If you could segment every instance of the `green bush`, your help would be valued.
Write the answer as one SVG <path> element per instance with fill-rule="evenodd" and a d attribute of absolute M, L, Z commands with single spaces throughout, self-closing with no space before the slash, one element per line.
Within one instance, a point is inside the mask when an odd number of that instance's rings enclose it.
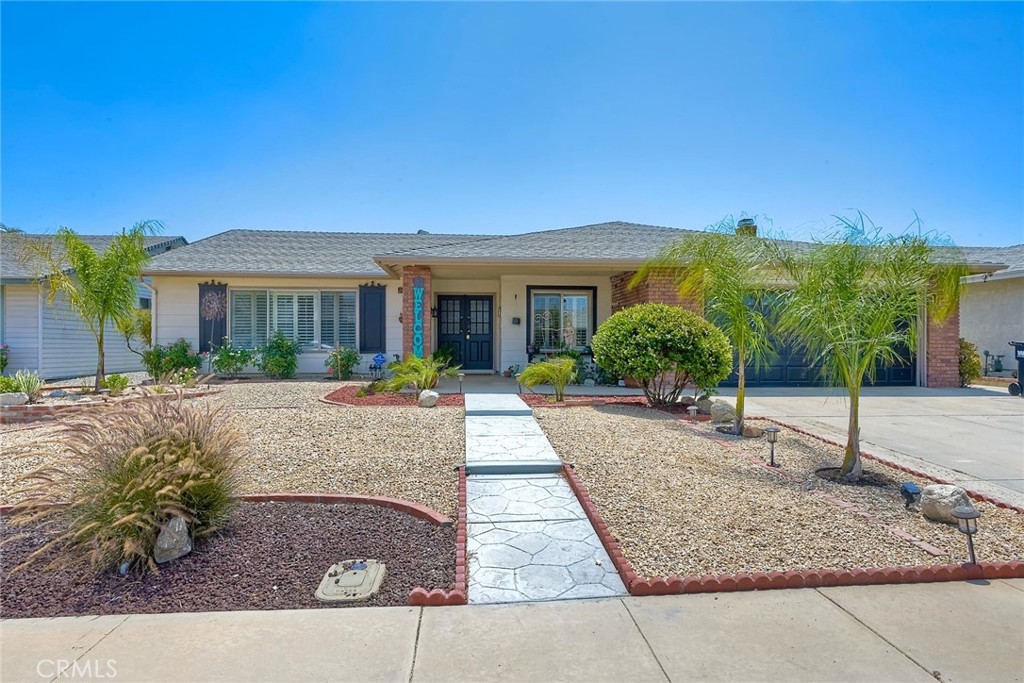
<path fill-rule="evenodd" d="M 361 357 L 356 349 L 346 347 L 342 347 L 330 351 L 325 361 L 325 367 L 330 369 L 331 373 L 334 378 L 343 380 L 351 378 L 352 370 L 360 361 Z"/>
<path fill-rule="evenodd" d="M 675 404 L 689 382 L 700 388 L 715 386 L 729 375 L 732 368 L 732 350 L 728 340 L 719 329 L 699 316 L 679 307 L 660 304 L 640 304 L 615 313 L 600 326 L 591 341 L 596 363 L 606 371 L 622 377 L 631 377 L 641 384 L 648 402 L 653 406 Z"/>
<path fill-rule="evenodd" d="M 233 346 L 229 338 L 224 338 L 219 348 L 212 353 L 211 366 L 216 373 L 230 377 L 235 377 L 239 374 L 253 361 L 254 353 L 250 350 Z"/>
<path fill-rule="evenodd" d="M 976 345 L 962 338 L 959 341 L 958 363 L 960 386 L 967 386 L 982 375 L 982 363 Z"/>
<path fill-rule="evenodd" d="M 61 532 L 31 555 L 27 563 L 56 548 L 55 567 L 84 566 L 94 571 L 110 570 L 124 564 L 141 569 L 157 568 L 151 554 L 161 527 L 175 515 L 184 518 L 194 540 L 201 540 L 227 525 L 239 483 L 237 446 L 242 438 L 221 409 L 193 406 L 179 396 L 177 400 L 153 400 L 117 403 L 101 416 L 87 414 L 69 423 L 61 435 L 63 453 L 55 461 L 51 443 L 36 441 L 21 448 L 18 455 L 48 458 L 52 464 L 20 477 L 25 495 L 13 510 L 12 523 L 21 525 L 51 522 Z"/>
<path fill-rule="evenodd" d="M 264 375 L 277 379 L 284 379 L 294 377 L 297 367 L 297 357 L 301 351 L 301 347 L 299 343 L 290 339 L 278 330 L 268 339 L 267 343 L 258 350 L 257 366 Z"/>
<path fill-rule="evenodd" d="M 518 376 L 518 381 L 529 388 L 542 384 L 550 384 L 554 390 L 555 400 L 559 402 L 563 401 L 566 386 L 573 382 L 577 374 L 577 361 L 569 356 L 561 356 L 528 365 Z"/>
<path fill-rule="evenodd" d="M 0 344 L 0 373 L 4 372 L 8 366 L 9 356 L 9 345 L 5 344 Z"/>
<path fill-rule="evenodd" d="M 18 384 L 13 377 L 5 376 L 0 375 L 0 393 L 12 393 L 20 391 Z"/>
<path fill-rule="evenodd" d="M 128 376 L 121 374 L 110 374 L 105 377 L 101 383 L 102 387 L 108 389 L 111 396 L 120 396 L 129 385 L 130 383 Z"/>
<path fill-rule="evenodd" d="M 398 392 L 410 386 L 415 388 L 417 392 L 435 388 L 442 377 L 452 377 L 458 374 L 459 366 L 449 368 L 446 361 L 433 356 L 422 358 L 411 355 L 404 360 L 393 362 L 386 367 L 393 373 L 390 377 L 380 381 L 379 386 L 381 391 Z"/>
<path fill-rule="evenodd" d="M 193 350 L 190 342 L 182 338 L 166 346 L 157 345 L 143 352 L 143 362 L 148 372 L 155 380 L 170 373 L 176 373 L 188 370 L 198 371 L 202 366 L 202 358 Z"/>
<path fill-rule="evenodd" d="M 36 371 L 20 370 L 14 374 L 15 391 L 25 393 L 28 397 L 28 401 L 32 403 L 39 399 L 41 395 L 44 383 Z"/>

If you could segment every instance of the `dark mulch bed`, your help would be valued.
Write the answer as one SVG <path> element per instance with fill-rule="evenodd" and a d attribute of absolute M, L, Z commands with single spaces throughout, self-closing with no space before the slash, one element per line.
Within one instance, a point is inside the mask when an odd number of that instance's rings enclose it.
<path fill-rule="evenodd" d="M 340 388 L 326 395 L 324 399 L 355 406 L 417 406 L 417 395 L 412 393 L 383 393 L 364 396 L 357 396 L 360 386 L 348 385 Z M 464 407 L 463 396 L 458 394 L 442 394 L 435 405 L 445 407 Z"/>
<path fill-rule="evenodd" d="M 326 505 L 287 503 L 240 503 L 231 528 L 200 544 L 190 554 L 161 568 L 160 572 L 119 578 L 114 571 L 94 578 L 66 569 L 43 571 L 46 561 L 15 573 L 9 572 L 47 538 L 40 533 L 4 546 L 0 562 L 3 600 L 0 606 L 0 618 L 111 614 L 405 605 L 412 587 L 454 588 L 455 530 L 439 527 L 394 510 L 370 505 Z M 322 603 L 313 595 L 325 571 L 333 563 L 349 558 L 374 558 L 387 563 L 387 576 L 379 593 L 367 601 L 352 603 Z M 0 518 L 0 538 L 7 539 L 23 531 Z"/>
<path fill-rule="evenodd" d="M 546 394 L 528 393 L 519 395 L 530 407 L 569 407 L 615 405 L 623 405 L 642 408 L 649 408 L 646 398 L 642 396 L 606 396 L 588 395 L 578 396 L 566 395 L 563 402 L 554 402 L 552 395 Z M 654 409 L 674 414 L 686 415 L 686 404 L 677 404 L 672 406 L 663 407 Z M 711 418 L 708 416 L 699 416 L 702 421 Z"/>

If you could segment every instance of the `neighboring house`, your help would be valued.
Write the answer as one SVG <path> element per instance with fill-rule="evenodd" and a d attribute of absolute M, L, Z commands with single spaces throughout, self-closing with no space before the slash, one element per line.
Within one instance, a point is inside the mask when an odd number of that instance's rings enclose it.
<path fill-rule="evenodd" d="M 1003 355 L 1002 363 L 1006 371 L 1017 368 L 1013 348 L 1007 343 L 1013 340 L 1024 340 L 1024 243 L 1012 246 L 999 248 L 970 248 L 965 250 L 969 258 L 988 261 L 1000 265 L 1000 269 L 994 272 L 972 275 L 963 279 L 965 286 L 961 300 L 960 311 L 961 336 L 977 345 L 980 354 L 987 350 L 994 356 Z"/>
<path fill-rule="evenodd" d="M 22 369 L 37 371 L 42 378 L 53 380 L 94 374 L 97 366 L 96 340 L 81 318 L 72 312 L 60 296 L 52 305 L 48 303 L 48 284 L 38 280 L 44 266 L 23 247 L 24 240 L 41 240 L 54 239 L 49 235 L 18 233 L 0 233 L 0 342 L 11 347 L 6 375 Z M 139 356 L 129 351 L 122 336 L 111 321 L 105 337 L 105 366 L 108 373 L 142 370 Z M 183 237 L 146 237 L 147 251 L 154 255 L 188 244 Z M 84 240 L 101 252 L 112 240 L 113 236 L 81 235 Z M 148 307 L 152 300 L 151 290 L 143 284 L 139 284 L 139 307 Z"/>
<path fill-rule="evenodd" d="M 653 278 L 634 288 L 627 287 L 638 267 L 668 241 L 688 232 L 672 228 L 615 222 L 507 236 L 309 232 L 230 230 L 157 256 L 145 270 L 154 290 L 154 339 L 163 345 L 182 337 L 204 352 L 228 336 L 236 346 L 257 347 L 276 329 L 303 344 L 299 373 L 322 373 L 327 351 L 337 345 L 356 347 L 364 357 L 359 369 L 366 370 L 373 356 L 426 355 L 441 347 L 449 348 L 466 372 L 492 372 L 527 363 L 532 355 L 555 351 L 563 343 L 585 352 L 597 327 L 616 310 L 646 301 L 695 307 L 680 300 L 670 280 Z M 956 356 L 960 325 L 956 315 L 943 326 L 930 325 L 911 365 L 883 369 L 878 383 L 931 386 L 957 386 Z M 747 383 L 754 385 L 809 385 L 819 378 L 798 352 L 787 351 Z M 992 270 L 992 266 L 980 266 L 972 272 Z"/>

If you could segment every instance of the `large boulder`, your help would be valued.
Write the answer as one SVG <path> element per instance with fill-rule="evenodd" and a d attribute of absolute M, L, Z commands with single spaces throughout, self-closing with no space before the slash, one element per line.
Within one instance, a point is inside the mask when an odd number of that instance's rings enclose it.
<path fill-rule="evenodd" d="M 736 411 L 730 404 L 722 400 L 715 400 L 710 409 L 710 413 L 713 423 L 731 423 L 736 417 Z"/>
<path fill-rule="evenodd" d="M 946 484 L 927 485 L 921 493 L 920 504 L 922 513 L 926 518 L 936 521 L 952 524 L 956 524 L 957 520 L 952 514 L 952 510 L 961 505 L 971 506 L 971 502 L 964 489 L 954 485 Z"/>
<path fill-rule="evenodd" d="M 192 551 L 192 544 L 189 534 L 187 524 L 183 518 L 175 516 L 166 523 L 159 534 L 154 549 L 154 558 L 157 563 L 165 563 L 181 557 Z"/>
<path fill-rule="evenodd" d="M 29 399 L 27 394 L 23 392 L 14 392 L 10 393 L 0 393 L 0 406 L 17 406 L 27 404 Z"/>
<path fill-rule="evenodd" d="M 699 414 L 706 415 L 711 415 L 711 410 L 714 402 L 710 399 L 706 397 L 698 398 L 695 404 L 698 408 Z"/>
<path fill-rule="evenodd" d="M 422 390 L 418 397 L 418 404 L 420 407 L 427 408 L 434 407 L 439 399 L 439 395 L 437 392 L 430 390 Z"/>

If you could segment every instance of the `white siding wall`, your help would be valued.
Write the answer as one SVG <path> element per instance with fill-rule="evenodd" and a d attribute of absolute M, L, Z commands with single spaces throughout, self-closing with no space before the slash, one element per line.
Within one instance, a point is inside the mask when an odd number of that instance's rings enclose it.
<path fill-rule="evenodd" d="M 980 355 L 985 349 L 996 355 L 1004 355 L 1003 366 L 1007 369 L 1016 368 L 1012 347 L 1008 345 L 1008 341 L 1024 339 L 1024 277 L 1005 279 L 994 279 L 984 282 L 970 283 L 965 286 L 960 303 L 960 324 L 961 336 L 977 345 Z"/>
<path fill-rule="evenodd" d="M 9 363 L 5 374 L 12 375 L 19 369 L 39 370 L 38 344 L 40 303 L 38 285 L 3 285 L 4 309 L 4 342 L 10 346 Z"/>
<path fill-rule="evenodd" d="M 91 375 L 95 373 L 98 357 L 95 338 L 83 319 L 70 310 L 63 296 L 59 295 L 52 305 L 44 305 L 42 317 L 43 339 L 43 367 L 40 375 L 48 379 L 58 379 Z M 105 370 L 106 374 L 138 371 L 142 369 L 141 357 L 128 350 L 123 337 L 112 322 L 108 320 L 104 336 Z M 134 344 L 137 348 L 141 347 L 141 341 Z"/>
<path fill-rule="evenodd" d="M 527 286 L 560 286 L 597 287 L 596 313 L 598 326 L 611 315 L 611 284 L 610 277 L 600 276 L 548 276 L 544 275 L 530 276 L 507 275 L 501 277 L 500 300 L 500 369 L 515 365 L 525 366 L 527 362 L 526 346 L 528 325 L 527 314 Z M 512 317 L 519 317 L 521 322 L 518 326 L 512 324 Z"/>
<path fill-rule="evenodd" d="M 198 292 L 200 283 L 210 281 L 210 277 L 154 275 L 151 280 L 157 292 L 155 296 L 155 343 L 167 344 L 184 337 L 197 349 L 199 341 L 199 311 Z M 241 277 L 214 278 L 228 284 L 228 290 L 258 288 L 300 291 L 304 289 L 323 290 L 351 289 L 358 290 L 359 285 L 368 283 L 370 279 Z M 394 354 L 400 354 L 402 345 L 401 327 L 398 318 L 401 308 L 401 296 L 397 290 L 401 283 L 398 279 L 384 280 L 378 278 L 376 282 L 386 284 L 386 319 L 387 355 L 391 361 Z M 324 365 L 327 351 L 306 351 L 298 357 L 298 373 L 326 373 Z M 357 372 L 367 372 L 371 355 L 364 355 Z M 357 332 L 359 321 L 359 312 L 357 308 Z"/>

